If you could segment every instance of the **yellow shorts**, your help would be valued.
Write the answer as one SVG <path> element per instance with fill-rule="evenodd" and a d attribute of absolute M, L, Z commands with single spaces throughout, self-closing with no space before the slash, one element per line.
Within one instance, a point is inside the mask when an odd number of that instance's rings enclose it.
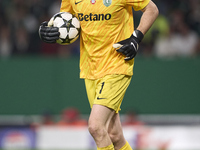
<path fill-rule="evenodd" d="M 86 79 L 85 80 L 85 84 L 88 98 L 90 105 L 91 109 L 93 105 L 93 104 L 97 104 L 105 106 L 115 110 L 117 114 L 121 110 L 120 107 L 127 88 L 129 86 L 132 76 L 122 75 L 118 75 L 114 74 L 116 75 L 108 75 L 102 78 L 94 80 Z"/>

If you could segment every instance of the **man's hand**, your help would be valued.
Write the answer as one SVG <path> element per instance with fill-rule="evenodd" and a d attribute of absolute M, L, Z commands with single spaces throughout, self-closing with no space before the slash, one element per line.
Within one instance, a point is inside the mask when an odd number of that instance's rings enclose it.
<path fill-rule="evenodd" d="M 139 44 L 142 40 L 144 36 L 142 32 L 138 30 L 135 30 L 131 36 L 130 37 L 130 38 L 124 40 L 114 44 L 113 45 L 114 48 L 117 48 L 117 52 L 124 54 L 126 57 L 127 58 L 123 59 L 127 61 L 132 59 L 136 56 L 139 46 Z"/>
<path fill-rule="evenodd" d="M 46 21 L 44 22 L 40 25 L 39 31 L 39 35 L 42 41 L 46 42 L 47 43 L 56 43 L 56 40 L 60 39 L 59 38 L 60 32 L 59 34 L 59 29 L 56 27 L 48 26 L 48 22 Z"/>

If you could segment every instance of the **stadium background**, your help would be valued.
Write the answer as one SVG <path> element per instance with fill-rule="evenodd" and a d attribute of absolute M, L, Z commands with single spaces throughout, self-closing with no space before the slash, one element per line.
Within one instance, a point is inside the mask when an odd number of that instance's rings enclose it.
<path fill-rule="evenodd" d="M 79 119 L 87 120 L 90 110 L 86 94 L 83 80 L 79 79 L 79 40 L 68 46 L 55 45 L 42 43 L 38 36 L 38 28 L 41 22 L 49 19 L 54 14 L 59 11 L 60 0 L 0 0 L 0 94 L 0 148 L 5 149 L 41 148 L 52 149 L 78 149 L 69 145 L 62 144 L 66 141 L 61 139 L 59 145 L 44 144 L 56 140 L 53 138 L 59 136 L 62 132 L 59 123 L 62 122 L 64 112 L 69 108 L 73 108 L 78 111 Z M 137 55 L 134 70 L 134 74 L 132 82 L 126 93 L 122 108 L 121 114 L 126 134 L 131 130 L 132 135 L 127 134 L 127 137 L 131 140 L 133 148 L 144 149 L 154 148 L 157 149 L 200 149 L 200 139 L 200 108 L 200 95 L 199 91 L 200 79 L 200 18 L 200 0 L 154 0 L 160 10 L 160 14 L 157 20 L 153 26 L 149 31 L 140 46 L 139 54 Z M 72 141 L 67 143 L 72 143 L 76 140 L 76 136 L 80 137 L 80 142 L 82 134 L 82 145 L 80 143 L 79 147 L 83 146 L 85 149 L 94 148 L 94 144 L 87 133 L 84 124 L 80 129 L 72 125 L 65 125 L 64 128 L 67 134 L 62 136 L 69 140 L 69 134 Z M 146 138 L 152 144 L 134 142 L 142 139 L 137 135 L 141 135 L 141 131 L 144 133 Z M 132 112 L 132 119 L 136 115 L 137 119 L 130 125 L 125 125 L 130 112 Z M 52 121 L 51 127 L 47 126 L 42 120 L 46 117 L 51 117 Z M 135 26 L 137 26 L 141 13 L 135 11 Z M 151 139 L 162 138 L 165 142 L 156 140 L 152 143 Z M 135 123 L 143 130 L 135 129 Z M 152 130 L 150 137 L 147 128 Z M 167 131 L 171 133 L 166 139 Z M 192 144 L 190 137 L 194 138 Z M 89 138 L 89 142 L 83 140 Z M 50 140 L 50 135 L 53 136 Z M 183 142 L 188 143 L 184 145 Z"/>

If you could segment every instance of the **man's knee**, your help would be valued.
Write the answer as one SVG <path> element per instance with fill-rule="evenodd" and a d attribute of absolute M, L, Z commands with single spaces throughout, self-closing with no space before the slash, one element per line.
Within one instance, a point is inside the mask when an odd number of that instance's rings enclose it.
<path fill-rule="evenodd" d="M 123 141 L 123 134 L 121 132 L 117 132 L 115 133 L 109 133 L 109 136 L 111 140 L 113 143 L 117 143 L 121 141 L 122 139 Z"/>
<path fill-rule="evenodd" d="M 103 137 L 106 133 L 107 135 L 105 127 L 101 126 L 101 125 L 94 122 L 89 122 L 88 127 L 88 129 L 91 135 L 95 138 L 96 138 L 99 137 L 97 138 Z"/>

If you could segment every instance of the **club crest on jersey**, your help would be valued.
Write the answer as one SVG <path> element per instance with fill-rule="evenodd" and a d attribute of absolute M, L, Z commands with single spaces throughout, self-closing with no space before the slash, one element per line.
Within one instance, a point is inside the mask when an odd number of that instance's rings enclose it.
<path fill-rule="evenodd" d="M 96 2 L 96 0 L 91 0 L 91 2 L 90 0 L 91 4 L 95 4 Z"/>
<path fill-rule="evenodd" d="M 112 1 L 113 0 L 103 0 L 103 4 L 107 7 L 109 7 L 111 5 Z"/>

